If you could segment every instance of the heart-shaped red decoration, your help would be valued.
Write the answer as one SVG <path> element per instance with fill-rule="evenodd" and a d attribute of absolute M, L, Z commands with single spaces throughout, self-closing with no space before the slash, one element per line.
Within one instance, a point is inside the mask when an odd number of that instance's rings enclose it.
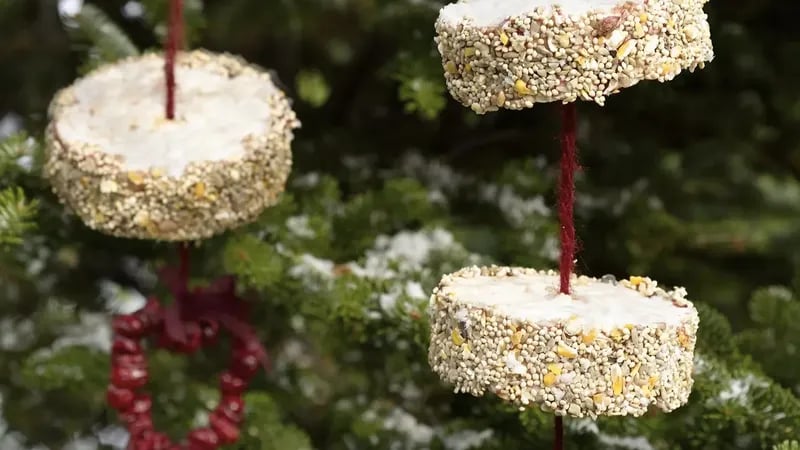
<path fill-rule="evenodd" d="M 114 317 L 112 323 L 114 334 L 111 353 L 111 366 L 110 383 L 106 395 L 108 404 L 118 412 L 130 435 L 128 450 L 214 450 L 237 441 L 240 435 L 240 428 L 244 415 L 244 405 L 242 396 L 250 380 L 262 365 L 262 348 L 250 342 L 244 342 L 234 336 L 233 355 L 227 370 L 220 377 L 220 403 L 209 416 L 209 426 L 190 431 L 185 442 L 175 444 L 165 434 L 155 431 L 151 414 L 153 406 L 151 397 L 142 391 L 149 379 L 146 355 L 141 340 L 151 336 L 159 347 L 175 352 L 189 354 L 216 343 L 219 331 L 223 329 L 217 321 L 206 318 L 200 320 L 184 322 L 185 340 L 177 343 L 165 330 L 164 311 L 155 299 L 150 299 L 145 307 L 136 313 Z"/>

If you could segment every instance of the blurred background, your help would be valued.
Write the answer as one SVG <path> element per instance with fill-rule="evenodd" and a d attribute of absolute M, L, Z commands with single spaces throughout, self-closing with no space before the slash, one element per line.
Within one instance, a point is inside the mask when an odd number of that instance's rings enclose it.
<path fill-rule="evenodd" d="M 190 46 L 235 53 L 276 73 L 303 124 L 294 143 L 295 171 L 283 202 L 250 227 L 210 240 L 194 253 L 197 279 L 207 280 L 226 271 L 238 275 L 256 305 L 255 323 L 278 362 L 274 373 L 253 388 L 248 430 L 237 449 L 353 448 L 515 449 L 547 447 L 551 419 L 539 411 L 520 413 L 493 400 L 456 397 L 431 374 L 426 361 L 425 299 L 443 272 L 480 261 L 545 268 L 556 267 L 557 227 L 553 211 L 558 158 L 556 105 L 477 116 L 447 97 L 432 27 L 443 1 L 428 0 L 186 0 Z M 576 448 L 765 449 L 800 435 L 800 31 L 800 3 L 788 0 L 709 1 L 707 6 L 717 58 L 706 68 L 668 83 L 644 82 L 610 98 L 606 107 L 579 103 L 580 171 L 576 217 L 581 246 L 577 270 L 590 276 L 646 274 L 667 286 L 685 286 L 702 313 L 696 390 L 689 405 L 669 416 L 568 422 L 568 439 Z M 133 307 L 158 288 L 153 271 L 175 257 L 171 246 L 109 238 L 87 230 L 59 204 L 40 175 L 41 139 L 52 94 L 97 65 L 160 46 L 164 31 L 165 1 L 115 1 L 0 0 L 0 323 L 0 449 L 113 448 L 125 439 L 105 401 L 108 314 Z M 154 351 L 152 363 L 158 422 L 178 436 L 213 402 L 219 354 L 189 360 Z"/>

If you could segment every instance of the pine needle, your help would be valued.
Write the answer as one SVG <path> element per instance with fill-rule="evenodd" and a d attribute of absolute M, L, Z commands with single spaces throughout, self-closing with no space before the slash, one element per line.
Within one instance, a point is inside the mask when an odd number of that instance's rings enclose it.
<path fill-rule="evenodd" d="M 6 250 L 8 247 L 16 245 L 22 242 L 24 234 L 34 228 L 34 220 L 39 202 L 27 200 L 26 196 L 21 188 L 6 188 L 0 192 L 0 250 Z"/>

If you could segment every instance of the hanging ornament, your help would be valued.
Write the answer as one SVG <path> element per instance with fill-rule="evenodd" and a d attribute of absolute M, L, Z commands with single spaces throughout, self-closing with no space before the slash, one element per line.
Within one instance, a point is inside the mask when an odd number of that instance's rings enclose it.
<path fill-rule="evenodd" d="M 235 295 L 235 283 L 232 277 L 223 277 L 206 288 L 187 290 L 188 260 L 183 259 L 181 269 L 162 269 L 161 278 L 173 293 L 174 303 L 163 307 L 157 298 L 151 298 L 143 309 L 135 313 L 115 317 L 111 326 L 114 332 L 111 356 L 112 360 L 110 383 L 107 393 L 108 404 L 118 412 L 130 435 L 128 450 L 213 450 L 237 441 L 244 416 L 243 394 L 248 384 L 261 368 L 267 369 L 269 364 L 266 352 L 247 322 L 246 304 Z M 144 391 L 149 379 L 147 362 L 143 340 L 152 337 L 151 344 L 178 353 L 191 354 L 216 343 L 220 330 L 230 333 L 233 351 L 228 369 L 219 377 L 220 400 L 218 405 L 209 416 L 208 426 L 191 430 L 183 444 L 176 444 L 165 434 L 156 431 L 151 414 L 153 399 Z"/>
<path fill-rule="evenodd" d="M 506 267 L 472 267 L 444 276 L 435 291 L 431 302 L 431 325 L 430 364 L 443 380 L 454 385 L 456 391 L 479 396 L 488 391 L 521 407 L 537 406 L 560 415 L 595 418 L 600 415 L 621 415 L 642 416 L 652 405 L 669 412 L 686 403 L 692 388 L 693 354 L 699 317 L 682 289 L 667 291 L 648 278 L 635 277 L 619 282 L 572 275 L 572 296 L 558 293 L 559 276 L 558 272 Z"/>
<path fill-rule="evenodd" d="M 179 105 L 174 119 L 165 118 L 164 75 L 165 55 L 153 53 L 120 61 L 97 69 L 57 94 L 50 108 L 51 121 L 47 131 L 47 151 L 45 173 L 55 192 L 90 228 L 119 237 L 176 241 L 204 239 L 254 220 L 266 207 L 276 204 L 291 169 L 291 141 L 298 122 L 284 93 L 277 88 L 269 74 L 227 54 L 193 51 L 176 53 L 174 76 L 178 81 L 170 108 Z"/>
<path fill-rule="evenodd" d="M 153 53 L 127 59 L 99 68 L 57 94 L 51 105 L 45 171 L 56 193 L 89 227 L 114 236 L 169 241 L 185 241 L 206 238 L 254 220 L 265 208 L 276 203 L 291 169 L 291 140 L 299 124 L 286 96 L 277 87 L 268 73 L 233 56 L 202 51 L 182 52 L 183 0 L 169 0 L 168 36 L 163 54 Z M 179 244 L 180 267 L 162 269 L 161 280 L 172 292 L 173 302 L 166 306 L 153 297 L 141 311 L 113 318 L 112 366 L 107 399 L 129 431 L 128 450 L 213 450 L 237 441 L 244 414 L 243 394 L 251 378 L 268 364 L 267 354 L 249 324 L 245 302 L 237 296 L 234 277 L 222 277 L 203 289 L 189 289 L 189 247 L 184 243 Z M 210 415 L 208 426 L 191 431 L 182 443 L 173 443 L 169 437 L 156 431 L 151 417 L 152 399 L 144 391 L 149 375 L 142 340 L 153 337 L 151 344 L 175 352 L 190 354 L 215 343 L 220 330 L 231 334 L 232 355 L 228 369 L 220 377 L 220 404 Z"/>
<path fill-rule="evenodd" d="M 668 412 L 686 403 L 693 385 L 692 368 L 699 314 L 680 288 L 668 292 L 646 277 L 632 277 L 617 284 L 573 274 L 577 244 L 574 220 L 575 174 L 579 167 L 576 143 L 577 125 L 576 100 L 589 100 L 603 106 L 607 96 L 645 80 L 669 81 L 685 69 L 692 71 L 713 59 L 713 49 L 703 0 L 508 0 L 465 0 L 443 7 L 436 23 L 437 39 L 450 95 L 479 114 L 504 108 L 518 110 L 546 102 L 561 102 L 561 165 L 558 195 L 561 253 L 558 272 L 509 267 L 467 268 L 444 277 L 431 298 L 430 311 L 432 328 L 429 363 L 444 381 L 455 385 L 456 390 L 482 396 L 486 390 L 522 407 L 536 406 L 555 413 L 554 449 L 563 449 L 563 416 L 643 415 L 652 405 Z"/>
<path fill-rule="evenodd" d="M 603 105 L 606 97 L 643 80 L 669 81 L 685 69 L 692 71 L 714 58 L 708 21 L 702 7 L 709 0 L 561 0 L 519 0 L 500 2 L 492 0 L 464 0 L 442 8 L 436 26 L 438 47 L 441 54 L 448 88 L 455 99 L 478 113 L 507 109 L 524 109 L 541 102 L 588 100 Z"/>

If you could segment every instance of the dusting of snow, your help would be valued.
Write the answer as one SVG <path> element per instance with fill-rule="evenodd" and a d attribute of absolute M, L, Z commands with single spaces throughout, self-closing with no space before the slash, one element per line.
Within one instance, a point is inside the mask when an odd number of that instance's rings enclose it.
<path fill-rule="evenodd" d="M 0 120 L 0 139 L 5 139 L 18 132 L 22 127 L 22 118 L 17 113 L 9 112 L 3 116 Z"/>
<path fill-rule="evenodd" d="M 399 297 L 399 292 L 388 292 L 386 293 L 381 293 L 378 298 L 379 304 L 382 310 L 386 312 L 391 312 L 396 308 L 396 304 Z"/>
<path fill-rule="evenodd" d="M 62 450 L 97 450 L 98 446 L 98 441 L 93 437 L 78 437 L 73 439 L 68 443 L 64 446 Z"/>
<path fill-rule="evenodd" d="M 544 242 L 542 246 L 541 255 L 549 260 L 554 261 L 558 260 L 560 256 L 560 244 L 559 240 L 555 238 L 555 236 L 549 235 L 545 237 Z"/>
<path fill-rule="evenodd" d="M 137 258 L 128 256 L 122 258 L 122 267 L 125 274 L 131 277 L 142 287 L 146 289 L 150 289 L 154 288 L 158 281 L 158 275 L 153 271 L 148 263 Z"/>
<path fill-rule="evenodd" d="M 458 431 L 443 438 L 445 450 L 464 450 L 479 449 L 485 442 L 493 437 L 494 433 L 490 428 L 482 431 L 466 430 Z"/>
<path fill-rule="evenodd" d="M 296 332 L 303 332 L 306 330 L 306 326 L 305 317 L 301 315 L 297 314 L 292 316 L 289 321 L 290 327 Z"/>
<path fill-rule="evenodd" d="M 291 233 L 299 237 L 306 238 L 311 238 L 315 237 L 315 233 L 313 229 L 311 229 L 309 225 L 309 221 L 308 217 L 304 215 L 294 216 L 288 218 L 286 222 L 286 226 Z"/>
<path fill-rule="evenodd" d="M 447 205 L 447 199 L 443 192 L 439 190 L 435 189 L 428 190 L 428 197 L 429 201 L 433 204 L 442 205 Z"/>
<path fill-rule="evenodd" d="M 431 190 L 436 192 L 452 194 L 469 183 L 474 182 L 473 179 L 454 171 L 451 167 L 434 160 L 429 160 L 417 153 L 412 153 L 405 156 L 400 163 L 400 173 L 403 175 L 413 177 L 418 179 L 427 187 Z"/>
<path fill-rule="evenodd" d="M 486 184 L 480 188 L 479 195 L 482 200 L 496 205 L 500 210 L 508 222 L 513 226 L 518 227 L 527 225 L 530 220 L 531 216 L 550 217 L 551 211 L 545 204 L 543 196 L 537 196 L 530 198 L 523 197 L 516 193 L 511 186 L 506 185 Z"/>
<path fill-rule="evenodd" d="M 299 263 L 289 269 L 289 275 L 293 277 L 302 279 L 309 276 L 320 275 L 327 277 L 332 277 L 335 264 L 333 261 L 319 258 L 306 253 L 299 256 Z"/>
<path fill-rule="evenodd" d="M 25 349 L 34 343 L 35 338 L 34 329 L 34 325 L 32 321 L 28 319 L 5 317 L 0 322 L 0 350 L 7 351 L 20 351 Z"/>
<path fill-rule="evenodd" d="M 789 302 L 793 301 L 794 297 L 792 291 L 783 286 L 770 286 L 766 288 L 766 291 L 770 297 L 775 298 L 781 301 L 785 302 Z"/>
<path fill-rule="evenodd" d="M 123 428 L 116 425 L 110 425 L 97 432 L 97 439 L 101 445 L 109 446 L 117 450 L 125 449 L 127 447 L 129 439 L 129 433 Z"/>
<path fill-rule="evenodd" d="M 768 384 L 764 381 L 751 374 L 749 374 L 741 378 L 732 378 L 727 387 L 718 394 L 717 399 L 720 402 L 724 402 L 731 401 L 742 404 L 746 403 L 751 389 L 755 387 L 762 387 Z"/>
<path fill-rule="evenodd" d="M 136 290 L 129 288 L 125 288 L 115 282 L 108 280 L 103 280 L 99 282 L 100 297 L 104 302 L 106 310 L 112 314 L 130 314 L 135 312 L 144 307 L 147 301 L 146 297 Z"/>
<path fill-rule="evenodd" d="M 142 3 L 138 1 L 130 0 L 125 3 L 121 9 L 122 15 L 127 19 L 137 19 L 142 17 L 144 13 L 145 9 Z"/>
<path fill-rule="evenodd" d="M 357 275 L 370 278 L 385 279 L 392 278 L 398 275 L 395 269 L 405 273 L 421 270 L 432 252 L 439 250 L 445 250 L 455 245 L 455 239 L 449 231 L 441 228 L 436 228 L 431 230 L 417 231 L 404 231 L 390 237 L 383 235 L 377 237 L 373 249 L 367 251 L 366 258 L 363 266 L 351 263 L 350 268 Z"/>
<path fill-rule="evenodd" d="M 594 420 L 586 418 L 577 418 L 567 422 L 568 428 L 578 433 L 593 434 L 599 434 L 599 428 L 597 424 Z"/>
<path fill-rule="evenodd" d="M 83 0 L 58 0 L 58 11 L 61 16 L 66 18 L 73 17 L 77 15 L 81 12 L 83 5 Z"/>
<path fill-rule="evenodd" d="M 644 436 L 632 437 L 625 437 L 605 435 L 601 433 L 602 434 L 598 434 L 598 440 L 602 443 L 607 445 L 630 450 L 655 450 L 651 443 Z"/>
<path fill-rule="evenodd" d="M 420 283 L 413 281 L 407 281 L 405 288 L 405 294 L 412 299 L 423 300 L 427 300 L 429 297 L 423 289 Z"/>
<path fill-rule="evenodd" d="M 419 445 L 429 445 L 435 434 L 434 429 L 427 425 L 421 423 L 413 416 L 407 412 L 399 408 L 395 408 L 384 420 L 383 425 L 384 429 L 389 430 L 396 431 L 406 436 L 409 442 Z"/>
<path fill-rule="evenodd" d="M 412 401 L 419 400 L 422 396 L 422 392 L 418 386 L 413 382 L 409 380 L 406 380 L 401 390 L 400 389 L 400 394 L 405 400 Z M 401 344 L 405 343 L 407 348 L 407 341 L 398 341 L 397 344 Z M 401 349 L 402 345 L 399 345 L 397 347 Z"/>
<path fill-rule="evenodd" d="M 647 438 L 640 436 L 618 436 L 610 435 L 600 432 L 598 425 L 595 421 L 587 418 L 582 418 L 569 421 L 567 426 L 572 430 L 578 433 L 591 434 L 596 435 L 599 442 L 611 447 L 632 450 L 654 450 L 654 448 Z"/>
<path fill-rule="evenodd" d="M 292 183 L 295 187 L 304 188 L 311 188 L 315 187 L 320 184 L 321 177 L 318 173 L 312 172 L 297 177 L 293 179 Z"/>
<path fill-rule="evenodd" d="M 92 348 L 106 352 L 110 352 L 112 334 L 108 316 L 104 314 L 92 313 L 86 313 L 79 314 L 79 321 L 76 325 L 71 325 L 62 330 L 60 337 L 54 341 L 51 347 L 52 351 L 56 351 L 66 347 L 77 346 L 82 346 Z"/>
<path fill-rule="evenodd" d="M 693 361 L 693 374 L 698 375 L 703 373 L 707 371 L 710 365 L 710 364 L 703 356 L 698 353 L 695 353 Z"/>
<path fill-rule="evenodd" d="M 25 447 L 23 443 L 24 439 L 20 433 L 16 432 L 4 432 L 0 427 L 0 447 L 4 450 L 32 450 Z"/>

